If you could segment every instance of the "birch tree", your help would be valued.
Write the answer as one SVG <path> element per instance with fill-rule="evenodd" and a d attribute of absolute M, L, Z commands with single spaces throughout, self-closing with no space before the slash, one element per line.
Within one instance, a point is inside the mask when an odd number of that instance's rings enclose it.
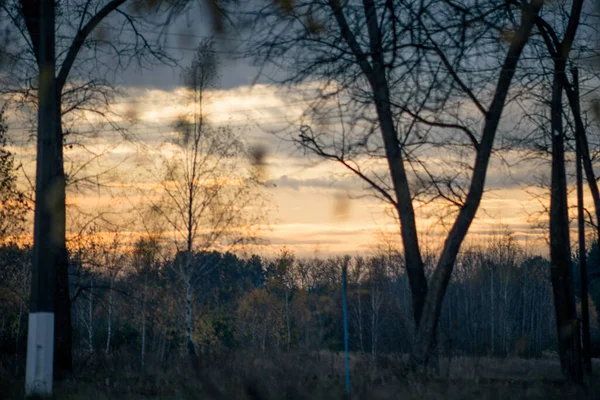
<path fill-rule="evenodd" d="M 204 107 L 218 80 L 218 60 L 212 47 L 212 41 L 208 40 L 200 44 L 191 65 L 183 71 L 183 78 L 189 94 L 189 114 L 183 115 L 175 128 L 175 136 L 165 142 L 158 155 L 162 162 L 164 173 L 160 180 L 160 200 L 153 204 L 153 208 L 164 218 L 165 223 L 172 235 L 172 241 L 178 254 L 174 267 L 184 287 L 185 307 L 185 336 L 191 361 L 196 367 L 200 365 L 193 337 L 194 316 L 193 309 L 195 280 L 216 266 L 201 254 L 217 249 L 232 249 L 253 239 L 262 220 L 261 209 L 263 201 L 260 190 L 260 185 L 251 167 L 245 144 L 231 128 L 211 125 Z"/>
<path fill-rule="evenodd" d="M 111 347 L 113 317 L 114 299 L 114 287 L 119 275 L 126 265 L 127 257 L 123 252 L 122 243 L 121 238 L 117 232 L 113 232 L 113 237 L 111 241 L 105 244 L 102 258 L 106 276 L 108 280 L 108 293 L 107 316 L 107 335 L 104 352 L 106 356 L 109 354 Z"/>
<path fill-rule="evenodd" d="M 149 278 L 158 267 L 158 258 L 160 249 L 157 236 L 151 236 L 141 237 L 135 244 L 132 256 L 132 266 L 141 280 L 141 296 L 139 296 L 139 307 L 141 311 L 141 331 L 140 358 L 142 367 L 144 367 L 146 358 L 147 324 L 147 319 L 149 296 Z"/>

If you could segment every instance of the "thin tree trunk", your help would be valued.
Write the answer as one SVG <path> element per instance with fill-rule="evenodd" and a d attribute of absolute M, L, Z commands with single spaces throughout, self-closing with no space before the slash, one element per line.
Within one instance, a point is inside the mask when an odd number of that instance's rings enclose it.
<path fill-rule="evenodd" d="M 20 335 L 21 329 L 21 325 L 23 309 L 23 302 L 19 300 L 19 310 L 17 324 L 15 340 L 15 360 L 17 361 L 20 356 L 19 353 Z"/>
<path fill-rule="evenodd" d="M 372 285 L 371 294 L 371 353 L 373 358 L 377 357 L 376 356 L 377 329 L 376 303 L 375 294 L 376 290 Z"/>
<path fill-rule="evenodd" d="M 89 352 L 93 354 L 93 292 L 92 283 L 90 280 L 90 287 L 88 299 L 88 338 Z"/>
<path fill-rule="evenodd" d="M 142 329 L 141 352 L 141 364 L 143 368 L 145 365 L 145 359 L 146 337 L 146 304 L 147 298 L 146 300 L 147 292 L 147 271 L 144 271 L 144 282 L 142 300 Z M 162 355 L 161 358 L 162 360 Z"/>
<path fill-rule="evenodd" d="M 113 291 L 112 293 L 113 282 L 112 278 L 111 278 L 109 290 L 108 309 L 108 317 L 107 338 L 105 350 L 105 355 L 109 354 L 110 345 L 112 330 L 112 299 Z"/>
<path fill-rule="evenodd" d="M 526 327 L 525 329 L 526 313 L 526 299 L 528 291 L 531 297 L 531 293 L 530 289 L 529 292 L 527 286 L 527 281 L 526 281 L 522 289 L 520 299 L 522 313 L 521 311 L 520 326 L 520 336 L 525 337 L 523 336 L 527 336 Z"/>
<path fill-rule="evenodd" d="M 198 356 L 195 347 L 193 336 L 193 297 L 191 279 L 190 277 L 187 277 L 186 282 L 186 297 L 185 320 L 187 347 L 188 352 L 192 366 L 196 369 L 200 367 Z"/>
<path fill-rule="evenodd" d="M 582 352 L 584 368 L 587 374 L 591 374 L 592 370 L 589 318 L 588 289 L 587 263 L 586 254 L 584 215 L 583 181 L 582 164 L 582 152 L 578 144 L 576 149 L 577 157 L 576 162 L 578 216 L 579 242 L 579 258 L 581 293 L 582 337 Z M 572 72 L 577 100 L 579 100 L 579 87 L 578 70 L 573 68 Z M 576 107 L 573 111 L 580 115 L 580 110 L 579 101 L 577 101 Z"/>
<path fill-rule="evenodd" d="M 143 368 L 145 365 L 145 357 L 146 337 L 146 319 L 145 310 L 144 310 L 142 318 L 142 331 L 141 352 L 141 364 Z"/>
<path fill-rule="evenodd" d="M 165 359 L 165 355 L 168 343 L 167 330 L 166 326 L 165 329 L 163 333 L 163 340 L 160 352 L 160 360 L 161 364 Z"/>
<path fill-rule="evenodd" d="M 361 295 L 361 291 L 360 282 L 358 285 L 358 320 L 359 340 L 360 344 L 361 354 L 364 354 L 364 344 L 363 337 L 362 318 L 362 314 Z"/>
<path fill-rule="evenodd" d="M 530 331 L 529 329 L 530 334 L 534 335 L 535 340 L 534 341 L 534 351 L 538 351 L 539 346 L 538 348 L 539 341 L 537 340 L 538 336 L 537 334 L 540 329 L 543 327 L 540 326 L 536 327 L 535 320 L 535 315 L 534 311 L 536 302 L 534 302 L 536 297 L 535 285 L 535 281 L 533 284 L 533 291 L 531 297 L 532 298 L 530 308 Z"/>
<path fill-rule="evenodd" d="M 264 354 L 266 350 L 266 341 L 268 328 L 265 324 L 264 326 L 262 338 L 262 347 L 261 345 L 262 353 Z"/>
<path fill-rule="evenodd" d="M 490 269 L 490 308 L 491 306 L 490 313 L 490 333 L 491 353 L 495 355 L 495 321 L 497 317 L 495 311 L 495 307 L 494 301 L 495 303 L 494 282 L 494 275 L 493 266 Z"/>
<path fill-rule="evenodd" d="M 291 326 L 289 308 L 289 297 L 287 289 L 285 291 L 285 298 L 286 306 L 285 304 L 286 310 L 286 317 L 287 337 L 287 350 L 290 351 L 291 345 Z"/>
<path fill-rule="evenodd" d="M 507 312 L 508 306 L 508 295 L 507 291 L 508 287 L 507 279 L 504 283 L 504 296 L 503 300 L 504 300 L 502 317 L 503 325 L 503 350 L 504 354 L 508 354 L 508 344 L 507 340 L 508 334 L 508 330 L 509 316 Z"/>

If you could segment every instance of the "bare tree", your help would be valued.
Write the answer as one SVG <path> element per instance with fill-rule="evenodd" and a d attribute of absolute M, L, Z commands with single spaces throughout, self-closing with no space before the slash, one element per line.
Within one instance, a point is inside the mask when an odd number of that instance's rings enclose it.
<path fill-rule="evenodd" d="M 584 1 L 574 0 L 571 4 L 568 20 L 562 39 L 559 38 L 551 24 L 541 17 L 536 20 L 536 24 L 541 33 L 553 63 L 552 98 L 550 104 L 550 119 L 552 151 L 552 175 L 550 214 L 550 250 L 552 267 L 551 271 L 556 317 L 558 342 L 562 368 L 570 379 L 576 382 L 581 382 L 583 377 L 582 372 L 581 347 L 573 282 L 567 198 L 567 186 L 565 160 L 565 130 L 563 124 L 563 91 L 566 89 L 575 123 L 575 134 L 578 152 L 582 154 L 589 184 L 596 206 L 600 204 L 597 185 L 591 165 L 587 140 L 580 110 L 578 96 L 570 83 L 566 73 L 567 65 L 580 22 Z"/>
<path fill-rule="evenodd" d="M 542 4 L 539 0 L 517 4 L 486 2 L 398 2 L 365 0 L 361 2 L 331 1 L 297 2 L 283 14 L 267 7 L 259 13 L 257 45 L 253 50 L 261 61 L 273 61 L 290 72 L 283 82 L 294 83 L 316 80 L 324 83 L 314 93 L 319 101 L 308 111 L 319 122 L 301 128 L 298 144 L 311 153 L 340 163 L 372 188 L 376 196 L 391 204 L 397 213 L 412 296 L 414 320 L 418 328 L 412 359 L 415 365 L 426 365 L 434 341 L 435 329 L 444 297 L 461 244 L 479 207 L 494 141 L 513 76 Z M 428 287 L 420 249 L 413 200 L 420 197 L 427 202 L 441 199 L 453 206 L 455 217 Z M 437 169 L 427 165 L 425 152 L 451 148 L 458 149 L 456 156 Z M 341 122 L 328 129 L 322 111 L 333 100 Z M 386 168 L 376 162 L 379 158 L 385 160 Z M 490 87 L 491 79 L 497 79 L 496 86 Z"/>
<path fill-rule="evenodd" d="M 202 263 L 202 257 L 195 257 L 196 253 L 232 249 L 253 239 L 262 220 L 261 213 L 262 202 L 261 187 L 252 170 L 244 143 L 229 127 L 212 127 L 204 110 L 205 104 L 218 79 L 218 61 L 210 40 L 201 43 L 190 67 L 184 70 L 183 78 L 190 95 L 190 115 L 183 115 L 176 127 L 176 137 L 166 141 L 160 150 L 161 154 L 169 154 L 160 158 L 165 173 L 160 180 L 159 201 L 153 203 L 153 208 L 163 217 L 178 254 L 175 263 L 175 268 L 185 288 L 185 333 L 189 354 L 194 365 L 199 365 L 193 337 L 194 326 L 193 301 L 195 280 L 216 266 L 209 262 Z"/>

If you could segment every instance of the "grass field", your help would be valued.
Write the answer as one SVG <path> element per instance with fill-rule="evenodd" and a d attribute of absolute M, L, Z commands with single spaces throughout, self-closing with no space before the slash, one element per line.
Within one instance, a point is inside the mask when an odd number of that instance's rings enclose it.
<path fill-rule="evenodd" d="M 78 366 L 75 379 L 56 382 L 54 399 L 90 400 L 127 399 L 290 399 L 341 399 L 345 397 L 342 355 L 331 353 L 309 354 L 293 353 L 264 356 L 246 353 L 232 354 L 200 371 L 192 371 L 184 362 L 142 371 L 129 363 L 125 355 L 99 359 Z M 562 377 L 558 358 L 526 359 L 514 358 L 506 359 L 463 357 L 440 359 L 439 369 L 426 377 L 407 374 L 404 368 L 405 356 L 387 357 L 374 362 L 370 357 L 353 355 L 351 365 L 352 399 L 600 399 L 600 360 L 594 360 L 594 372 L 587 389 L 572 387 Z M 5 373 L 0 376 L 0 399 L 23 399 L 23 379 L 10 377 Z"/>

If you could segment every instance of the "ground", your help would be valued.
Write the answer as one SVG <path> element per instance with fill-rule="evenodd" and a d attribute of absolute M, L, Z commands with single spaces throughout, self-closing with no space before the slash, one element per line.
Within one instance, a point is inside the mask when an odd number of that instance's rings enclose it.
<path fill-rule="evenodd" d="M 129 363 L 131 358 L 124 355 L 105 358 L 100 356 L 93 362 L 80 363 L 77 367 L 76 378 L 56 383 L 54 398 L 74 400 L 143 399 L 290 399 L 343 399 L 344 393 L 343 357 L 332 353 L 309 354 L 299 353 L 265 355 L 245 353 L 232 353 L 201 371 L 194 372 L 183 362 L 171 363 L 160 368 L 147 368 L 143 371 Z M 441 358 L 438 372 L 432 372 L 428 378 L 407 374 L 403 368 L 405 357 L 384 357 L 375 363 L 370 356 L 353 355 L 352 360 L 352 399 L 558 399 L 600 399 L 600 359 L 593 361 L 594 372 L 587 389 L 572 387 L 562 377 L 558 359 L 554 357 L 540 359 L 472 357 Z M 22 399 L 24 382 L 17 378 L 10 378 L 5 374 L 0 377 L 0 399 Z"/>

